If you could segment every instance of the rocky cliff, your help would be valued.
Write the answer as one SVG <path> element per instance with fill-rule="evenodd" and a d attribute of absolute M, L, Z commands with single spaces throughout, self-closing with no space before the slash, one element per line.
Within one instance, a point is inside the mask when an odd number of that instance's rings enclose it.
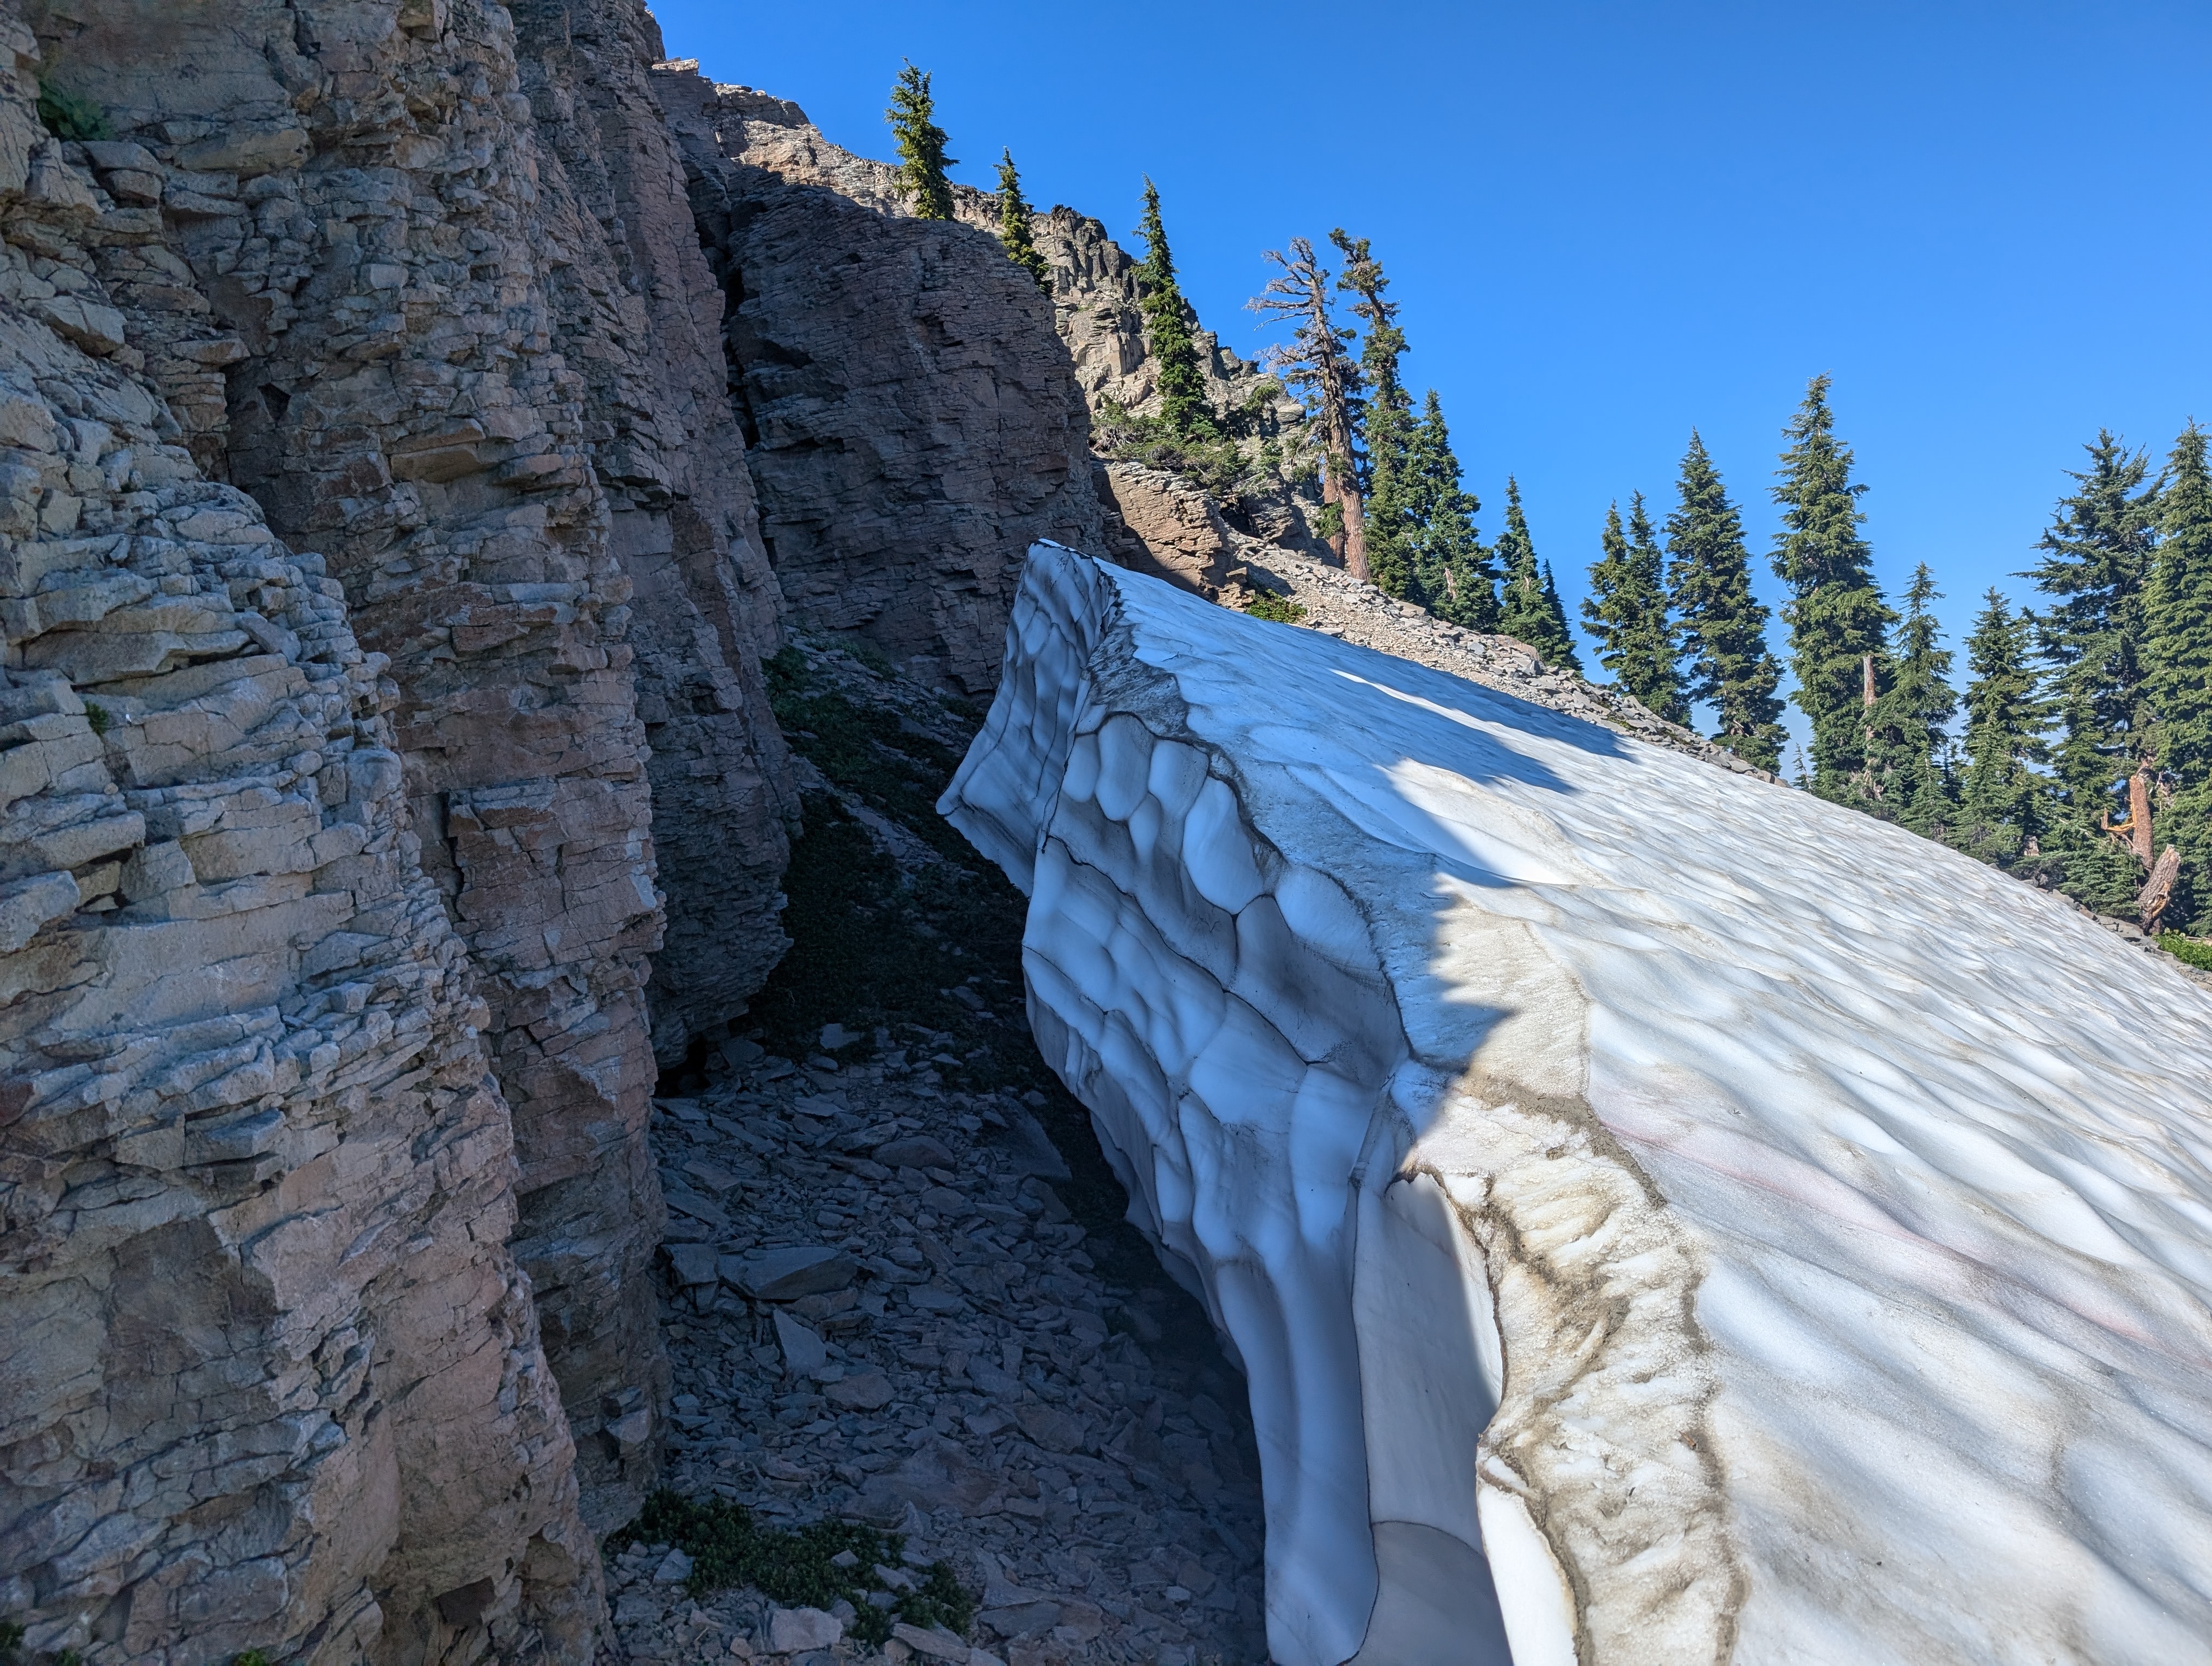
<path fill-rule="evenodd" d="M 665 67 L 653 80 L 684 149 L 696 217 L 728 296 L 726 334 L 733 384 L 763 502 L 763 531 L 794 619 L 816 629 L 859 634 L 909 671 L 974 693 L 995 685 L 1006 623 L 1028 540 L 1042 536 L 1096 546 L 1102 532 L 1090 465 L 1088 413 L 1045 300 L 990 235 L 962 223 L 919 220 L 885 210 L 879 190 L 844 191 L 836 168 L 775 168 L 754 148 L 755 113 L 771 103 L 744 89 L 720 89 L 691 70 Z M 814 130 L 772 127 L 805 140 Z"/>
<path fill-rule="evenodd" d="M 774 184 L 817 186 L 896 222 L 908 221 L 894 167 L 847 151 L 826 139 L 795 103 L 744 87 L 704 82 L 691 59 L 662 65 L 661 94 L 686 137 L 687 152 L 738 165 L 712 170 L 739 182 L 737 197 L 772 193 Z M 1048 319 L 1066 348 L 1091 421 L 1109 422 L 1119 413 L 1152 414 L 1159 408 L 1156 369 L 1146 344 L 1139 307 L 1139 262 L 1118 244 L 1100 221 L 1064 205 L 1032 216 L 1031 232 L 1052 272 Z M 1195 331 L 1207 399 L 1224 423 L 1240 430 L 1252 470 L 1220 504 L 1241 533 L 1318 556 L 1324 551 L 1308 524 L 1319 500 L 1282 452 L 1302 423 L 1300 409 L 1256 364 L 1224 346 L 1215 331 Z M 957 224 L 976 230 L 995 250 L 999 222 L 998 198 L 969 185 L 952 186 Z M 1097 482 L 1110 526 L 1113 509 L 1107 481 Z"/>
<path fill-rule="evenodd" d="M 507 1243 L 517 1213 L 513 1134 L 487 1043 L 490 1015 L 427 862 L 437 826 L 398 748 L 410 708 L 388 658 L 362 645 L 324 556 L 294 552 L 253 498 L 204 475 L 223 429 L 217 409 L 160 397 L 161 369 L 234 351 L 237 337 L 161 334 L 146 322 L 153 274 L 167 277 L 185 318 L 189 266 L 171 251 L 160 162 L 126 141 L 66 149 L 37 124 L 34 40 L 12 15 L 0 20 L 0 1613 L 27 1626 L 28 1646 L 106 1662 L 198 1663 L 257 1646 L 304 1661 L 588 1658 L 600 1613 L 595 1550 L 580 1517 L 570 1439 L 525 1273 Z"/>
<path fill-rule="evenodd" d="M 798 802 L 762 678 L 786 620 L 865 635 L 939 686 L 989 690 L 1024 549 L 1037 535 L 1099 542 L 1085 400 L 1047 304 L 981 233 L 889 215 L 734 159 L 665 53 L 641 7 L 453 0 L 141 8 L 34 0 L 8 19 L 0 429 L 9 497 L 0 575 L 0 978 L 1 1256 L 0 1617 L 92 1661 L 201 1661 L 252 1647 L 311 1660 L 588 1659 L 602 1612 L 589 1530 L 627 1520 L 656 1471 L 668 1374 L 657 1322 L 662 1201 L 644 1136 L 657 1068 L 721 1040 L 784 948 L 779 889 Z"/>

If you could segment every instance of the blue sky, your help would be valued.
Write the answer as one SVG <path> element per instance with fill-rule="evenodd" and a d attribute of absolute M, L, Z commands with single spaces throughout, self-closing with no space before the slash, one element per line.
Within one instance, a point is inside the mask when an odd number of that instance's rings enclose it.
<path fill-rule="evenodd" d="M 671 53 L 799 102 L 835 142 L 888 156 L 882 106 L 904 57 L 930 70 L 961 179 L 989 190 L 1000 146 L 1012 146 L 1034 202 L 1070 204 L 1127 233 L 1146 173 L 1156 179 L 1187 293 L 1206 324 L 1242 352 L 1265 343 L 1241 304 L 1265 282 L 1261 250 L 1340 224 L 1371 240 L 1403 304 L 1413 385 L 1437 386 L 1488 537 L 1498 531 L 1506 474 L 1518 476 L 1535 538 L 1575 611 L 1608 501 L 1640 488 L 1663 514 L 1688 431 L 1698 427 L 1747 517 L 1763 598 L 1781 599 L 1764 556 L 1776 524 L 1767 492 L 1783 426 L 1815 372 L 1832 374 L 1839 433 L 1856 447 L 1878 575 L 1893 593 L 1924 559 L 1948 594 L 1938 608 L 1956 648 L 1990 583 L 2030 599 L 2018 578 L 2084 443 L 2102 423 L 2161 456 L 2190 416 L 2212 422 L 2212 224 L 2205 185 L 2212 9 L 2200 4 L 1463 5 L 842 3 L 769 8 L 665 0 L 657 8 Z"/>

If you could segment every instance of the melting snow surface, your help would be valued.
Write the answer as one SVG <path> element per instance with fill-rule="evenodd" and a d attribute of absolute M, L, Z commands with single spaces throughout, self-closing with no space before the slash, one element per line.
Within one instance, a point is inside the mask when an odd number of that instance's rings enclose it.
<path fill-rule="evenodd" d="M 1091 1111 L 1143 1227 L 1206 1302 L 1247 1371 L 1267 1496 L 1270 1641 L 1283 1666 L 1445 1663 L 2212 1662 L 2212 1002 L 2053 898 L 1875 821 L 1316 634 L 1253 620 L 1052 546 L 1032 550 L 996 705 L 941 807 L 1030 893 L 1025 969 L 1038 1043 Z"/>

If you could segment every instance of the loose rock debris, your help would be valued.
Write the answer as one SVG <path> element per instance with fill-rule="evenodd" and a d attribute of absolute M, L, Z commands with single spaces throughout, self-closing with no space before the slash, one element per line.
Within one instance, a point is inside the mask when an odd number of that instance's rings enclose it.
<path fill-rule="evenodd" d="M 973 1595 L 977 1614 L 967 1634 L 900 1623 L 880 1649 L 855 1637 L 863 1618 L 854 1604 L 783 1606 L 754 1590 L 690 1594 L 691 1560 L 669 1544 L 636 1544 L 611 1558 L 616 1626 L 632 1663 L 782 1656 L 814 1663 L 882 1657 L 1024 1666 L 1072 1662 L 1241 1663 L 1265 1660 L 1257 1465 L 1235 1374 L 1186 1339 L 1194 1310 L 1164 1279 L 1136 1289 L 1102 1276 L 1054 1182 L 1067 1173 L 1030 1107 L 1013 1093 L 949 1093 L 933 1084 L 926 1038 L 899 1047 L 884 1032 L 874 1061 L 837 1067 L 764 1058 L 736 1081 L 657 1104 L 656 1145 L 670 1209 L 666 1324 L 677 1383 L 665 1483 L 681 1495 L 741 1503 L 767 1528 L 851 1520 L 900 1537 L 898 1560 L 869 1569 L 867 1600 L 887 1611 L 938 1560 Z"/>

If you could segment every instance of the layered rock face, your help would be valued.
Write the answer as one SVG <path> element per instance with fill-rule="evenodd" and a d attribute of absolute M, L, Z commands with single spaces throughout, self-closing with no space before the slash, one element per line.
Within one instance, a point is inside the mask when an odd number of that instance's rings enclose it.
<path fill-rule="evenodd" d="M 787 763 L 763 700 L 757 659 L 775 644 L 775 587 L 760 552 L 740 446 L 720 393 L 720 297 L 700 256 L 643 70 L 658 48 L 648 19 L 619 5 L 586 13 L 428 0 L 390 12 L 329 4 L 143 11 L 61 3 L 33 13 L 59 84 L 102 110 L 117 138 L 84 151 L 113 207 L 92 234 L 98 271 L 202 467 L 252 493 L 278 534 L 324 553 L 365 646 L 389 656 L 394 739 L 430 873 L 470 951 L 490 1014 L 484 1037 L 513 1117 L 521 1172 L 518 1249 L 536 1284 L 546 1347 L 579 1436 L 591 1519 L 621 1520 L 641 1497 L 665 1375 L 647 1290 L 660 1206 L 642 1137 L 656 1059 L 737 1009 L 782 945 L 774 922 L 790 797 Z M 684 925 L 662 959 L 659 1034 L 649 1037 L 646 982 L 665 921 L 658 879 L 678 902 Z"/>
<path fill-rule="evenodd" d="M 1097 546 L 1101 524 L 1091 477 L 1086 408 L 1044 299 L 990 235 L 957 222 L 928 222 L 884 211 L 874 190 L 859 196 L 805 181 L 836 170 L 775 172 L 754 154 L 755 113 L 774 102 L 740 88 L 726 94 L 688 69 L 665 68 L 654 81 L 690 165 L 693 209 L 729 297 L 727 342 L 763 508 L 763 532 L 793 617 L 812 628 L 862 635 L 909 672 L 975 693 L 994 684 L 1000 642 L 1026 547 L 1037 537 Z M 769 122 L 777 134 L 818 135 Z"/>
<path fill-rule="evenodd" d="M 506 1244 L 516 1213 L 510 1122 L 481 1036 L 489 1017 L 433 879 L 393 729 L 403 700 L 384 654 L 363 651 L 324 557 L 288 549 L 252 497 L 204 477 L 170 411 L 139 374 L 168 350 L 140 331 L 114 273 L 171 271 L 161 216 L 134 204 L 161 185 L 129 145 L 66 149 L 37 124 L 33 36 L 9 12 L 0 21 L 0 1614 L 27 1626 L 27 1646 L 121 1666 L 193 1666 L 249 1648 L 309 1663 L 590 1658 L 601 1613 L 595 1549 L 580 1517 L 569 1431 L 540 1343 L 530 1282 Z M 105 154 L 120 199 L 95 185 L 90 154 Z"/>
<path fill-rule="evenodd" d="M 1534 1663 L 2163 1661 L 2201 1656 L 2212 1501 L 2212 1286 L 2204 1264 L 2205 995 L 2060 902 L 1863 817 L 1402 660 L 1242 616 L 1060 550 L 1032 556 L 997 702 L 942 808 L 1031 896 L 1024 954 L 1032 1029 L 1091 1114 L 1145 1227 L 1202 1297 L 1248 1371 L 1267 1496 L 1272 1657 L 1299 1666 L 1439 1659 Z"/>

